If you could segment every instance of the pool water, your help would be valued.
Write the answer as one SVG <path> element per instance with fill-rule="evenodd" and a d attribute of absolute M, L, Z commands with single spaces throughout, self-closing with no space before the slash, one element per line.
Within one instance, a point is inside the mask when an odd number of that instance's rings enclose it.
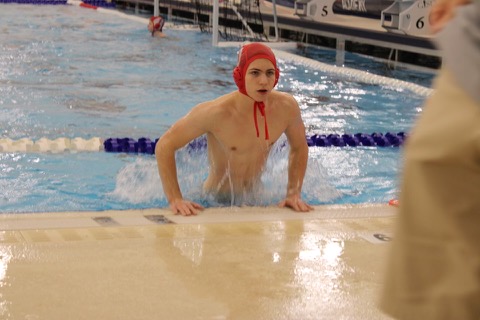
<path fill-rule="evenodd" d="M 342 66 L 350 68 L 359 69 L 369 73 L 401 80 L 417 84 L 421 86 L 430 87 L 432 84 L 433 77 L 436 71 L 425 68 L 420 68 L 413 66 L 407 66 L 399 63 L 397 66 L 393 67 L 393 62 L 389 63 L 370 57 L 349 52 L 345 52 L 344 60 Z M 289 50 L 293 53 L 326 63 L 332 65 L 336 65 L 336 50 L 317 47 L 315 46 L 306 46 L 304 47 L 299 47 L 294 50 Z"/>
<path fill-rule="evenodd" d="M 13 139 L 68 138 L 148 137 L 155 139 L 193 106 L 236 89 L 231 73 L 236 61 L 236 48 L 212 48 L 210 35 L 198 32 L 167 29 L 168 39 L 152 39 L 142 23 L 74 6 L 5 5 L 1 5 L 3 23 L 0 29 L 0 137 Z M 58 153 L 0 153 L 0 212 L 33 212 L 151 208 L 166 206 L 154 157 L 145 155 L 100 152 Z M 324 73 L 306 66 L 280 60 L 281 77 L 277 88 L 295 96 L 301 108 L 308 134 L 394 132 L 409 131 L 425 98 L 402 88 L 356 82 L 335 74 Z M 385 202 L 396 196 L 402 155 L 400 148 L 359 147 L 355 148 L 326 148 L 312 147 L 302 196 L 312 204 Z M 262 179 L 266 188 L 256 197 L 258 205 L 271 205 L 281 200 L 285 192 L 288 147 L 281 147 L 281 141 L 270 158 Z M 186 197 L 203 202 L 200 186 L 207 173 L 207 161 L 204 151 L 181 150 L 178 155 L 180 183 Z"/>

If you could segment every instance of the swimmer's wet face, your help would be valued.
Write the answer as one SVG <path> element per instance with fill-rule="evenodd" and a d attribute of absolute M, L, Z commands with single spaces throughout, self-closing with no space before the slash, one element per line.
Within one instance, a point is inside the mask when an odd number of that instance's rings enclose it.
<path fill-rule="evenodd" d="M 250 63 L 246 72 L 245 77 L 245 88 L 248 96 L 249 96 L 256 101 L 265 101 L 267 96 L 271 91 L 274 87 L 276 82 L 276 75 L 275 68 L 273 64 L 270 60 L 266 59 L 257 59 Z"/>
<path fill-rule="evenodd" d="M 274 87 L 279 80 L 280 72 L 278 68 L 277 69 L 276 59 L 274 54 L 272 50 L 267 46 L 261 43 L 251 43 L 243 46 L 240 50 L 238 54 L 238 61 L 237 65 L 234 69 L 233 73 L 233 77 L 237 86 L 239 90 L 242 94 L 248 95 L 245 88 L 246 84 L 245 82 L 248 69 L 253 62 L 260 59 L 265 59 L 271 62 L 274 68 L 275 74 L 275 78 Z"/>

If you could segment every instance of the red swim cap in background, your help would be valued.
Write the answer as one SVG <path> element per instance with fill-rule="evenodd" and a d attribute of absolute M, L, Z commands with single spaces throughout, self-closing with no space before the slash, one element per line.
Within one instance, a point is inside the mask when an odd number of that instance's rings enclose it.
<path fill-rule="evenodd" d="M 161 16 L 153 16 L 150 18 L 150 22 L 151 22 L 153 26 L 152 35 L 153 36 L 155 31 L 159 31 L 162 32 L 163 27 L 165 23 L 165 22 Z"/>
<path fill-rule="evenodd" d="M 246 93 L 245 77 L 248 67 L 252 62 L 258 59 L 268 59 L 274 65 L 275 71 L 275 81 L 274 86 L 278 83 L 279 75 L 280 74 L 273 51 L 267 46 L 261 43 L 250 43 L 242 46 L 238 54 L 238 61 L 236 66 L 233 71 L 233 78 L 238 88 L 241 93 L 248 96 L 247 91 Z M 255 101 L 254 106 L 254 118 L 257 135 L 259 138 L 259 133 L 256 112 L 257 106 L 264 118 L 265 128 L 265 139 L 268 140 L 269 138 L 268 130 L 265 111 L 265 106 L 263 102 Z"/>

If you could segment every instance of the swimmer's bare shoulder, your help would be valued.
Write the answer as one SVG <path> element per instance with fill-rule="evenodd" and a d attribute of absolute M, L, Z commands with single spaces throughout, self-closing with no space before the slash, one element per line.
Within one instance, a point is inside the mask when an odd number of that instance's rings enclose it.
<path fill-rule="evenodd" d="M 295 98 L 290 94 L 285 92 L 277 91 L 272 91 L 271 94 L 277 103 L 281 103 L 288 106 L 293 107 L 298 107 L 298 104 Z"/>
<path fill-rule="evenodd" d="M 270 101 L 272 109 L 273 107 L 272 114 L 279 115 L 283 118 L 293 118 L 297 119 L 297 118 L 301 117 L 300 109 L 297 101 L 291 94 L 283 92 L 277 91 L 273 91 L 271 94 L 271 99 Z"/>
<path fill-rule="evenodd" d="M 194 139 L 204 134 L 213 132 L 226 118 L 228 111 L 221 107 L 229 103 L 225 101 L 229 99 L 221 97 L 213 100 L 202 102 L 196 105 L 185 115 L 171 126 L 160 139 L 158 144 L 159 148 L 168 148 L 176 150 L 183 146 Z"/>
<path fill-rule="evenodd" d="M 192 109 L 187 116 L 193 120 L 194 118 L 196 122 L 204 123 L 206 129 L 209 128 L 219 121 L 223 120 L 228 117 L 231 113 L 231 108 L 234 104 L 234 95 L 230 93 L 215 99 L 200 103 L 193 108 Z"/>

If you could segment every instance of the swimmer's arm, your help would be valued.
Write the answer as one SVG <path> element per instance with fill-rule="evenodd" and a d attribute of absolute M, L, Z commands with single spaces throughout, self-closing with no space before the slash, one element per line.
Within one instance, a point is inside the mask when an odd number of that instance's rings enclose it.
<path fill-rule="evenodd" d="M 177 172 L 175 157 L 176 151 L 184 146 L 189 142 L 205 133 L 205 129 L 206 125 L 204 121 L 205 117 L 205 112 L 199 105 L 172 126 L 158 141 L 155 148 L 155 152 L 159 174 L 161 179 L 164 192 L 171 209 L 175 214 L 190 215 L 195 215 L 204 208 L 200 204 L 186 200 L 184 200 L 179 186 Z"/>
<path fill-rule="evenodd" d="M 301 192 L 308 161 L 308 147 L 305 136 L 305 128 L 298 108 L 297 106 L 298 111 L 290 124 L 285 131 L 290 147 L 288 170 L 288 180 L 286 196 L 284 200 L 278 206 L 285 207 L 289 207 L 296 211 L 306 212 L 314 209 L 313 207 L 304 202 L 301 198 Z"/>

